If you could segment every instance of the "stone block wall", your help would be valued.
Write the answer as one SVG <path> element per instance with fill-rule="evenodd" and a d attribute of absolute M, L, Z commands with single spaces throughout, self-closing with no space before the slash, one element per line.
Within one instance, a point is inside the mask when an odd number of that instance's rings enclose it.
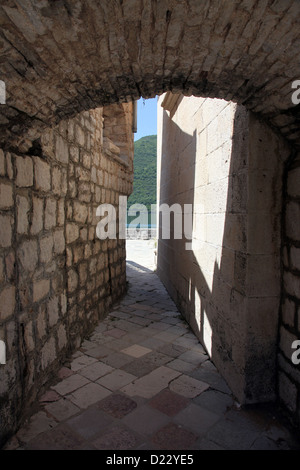
<path fill-rule="evenodd" d="M 193 210 L 190 249 L 186 249 L 187 239 L 162 240 L 161 221 L 158 248 L 158 273 L 180 309 L 206 348 L 212 359 L 241 403 L 250 403 L 274 400 L 276 396 L 276 373 L 277 339 L 281 289 L 280 253 L 281 235 L 282 178 L 284 165 L 290 154 L 290 147 L 267 126 L 244 108 L 223 100 L 213 100 L 168 94 L 161 97 L 159 102 L 158 134 L 162 134 L 158 141 L 158 204 L 192 204 Z"/>
<path fill-rule="evenodd" d="M 113 302 L 125 292 L 126 281 L 125 260 L 126 256 L 124 240 L 99 240 L 96 235 L 96 227 L 99 220 L 96 216 L 96 209 L 102 203 L 111 203 L 118 211 L 119 195 L 130 195 L 132 188 L 133 135 L 128 145 L 127 163 L 105 153 L 103 146 L 103 108 L 79 114 L 75 119 L 62 121 L 57 127 L 45 131 L 26 156 L 0 151 L 0 339 L 6 343 L 7 356 L 5 365 L 0 365 L 0 406 L 1 410 L 0 441 L 14 430 L 55 370 L 74 349 L 100 318 L 104 317 Z M 125 104 L 121 107 L 129 122 L 132 115 L 132 104 Z"/>
<path fill-rule="evenodd" d="M 285 175 L 285 189 L 283 213 L 283 251 L 282 255 L 283 275 L 283 283 L 279 338 L 278 371 L 278 384 L 279 396 L 282 403 L 293 417 L 294 422 L 299 425 L 300 421 L 300 310 L 300 283 L 299 279 L 300 275 L 300 155 L 298 154 L 288 162 Z"/>

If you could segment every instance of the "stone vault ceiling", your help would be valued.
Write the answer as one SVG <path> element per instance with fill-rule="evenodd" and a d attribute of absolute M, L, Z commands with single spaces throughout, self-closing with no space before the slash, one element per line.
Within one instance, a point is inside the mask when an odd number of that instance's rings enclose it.
<path fill-rule="evenodd" d="M 258 113 L 296 146 L 300 147 L 300 106 L 292 103 L 292 82 L 300 79 L 300 2 L 295 0 L 89 0 L 2 0 L 0 8 L 0 79 L 6 83 L 6 104 L 0 105 L 0 145 L 25 151 L 30 145 L 30 140 L 35 140 L 43 128 L 81 111 L 118 101 L 152 97 L 168 90 L 175 92 L 181 91 L 186 95 L 217 97 L 235 101 Z"/>

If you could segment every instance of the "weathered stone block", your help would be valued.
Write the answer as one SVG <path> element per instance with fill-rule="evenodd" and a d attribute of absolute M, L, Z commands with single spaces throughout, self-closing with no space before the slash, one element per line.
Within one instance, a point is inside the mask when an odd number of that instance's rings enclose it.
<path fill-rule="evenodd" d="M 37 157 L 36 157 L 34 161 L 35 167 L 35 183 L 36 189 L 47 192 L 50 191 L 51 187 L 51 175 L 50 168 L 49 164 L 45 161 Z"/>
<path fill-rule="evenodd" d="M 86 223 L 88 215 L 88 208 L 86 205 L 82 204 L 79 202 L 75 201 L 73 205 L 73 217 L 75 221 L 80 223 L 82 224 Z"/>
<path fill-rule="evenodd" d="M 60 350 L 64 348 L 67 344 L 67 336 L 65 326 L 62 324 L 61 324 L 58 330 L 57 337 L 58 335 L 58 347 Z"/>
<path fill-rule="evenodd" d="M 48 230 L 56 226 L 56 200 L 51 199 L 47 198 L 46 200 L 45 211 L 45 229 Z"/>
<path fill-rule="evenodd" d="M 0 257 L 0 282 L 2 283 L 4 281 L 5 277 L 4 259 L 3 257 L 2 257 Z"/>
<path fill-rule="evenodd" d="M 291 300 L 287 298 L 286 297 L 282 306 L 282 318 L 284 323 L 291 327 L 293 327 L 295 322 L 295 314 L 296 310 L 295 303 Z"/>
<path fill-rule="evenodd" d="M 69 292 L 73 292 L 77 289 L 78 285 L 78 275 L 74 269 L 71 269 L 68 273 L 68 288 Z"/>
<path fill-rule="evenodd" d="M 59 161 L 62 163 L 67 164 L 69 160 L 69 152 L 68 145 L 65 139 L 59 135 L 57 135 L 56 138 L 56 151 L 55 155 L 58 161 Z"/>
<path fill-rule="evenodd" d="M 7 152 L 6 155 L 6 169 L 7 175 L 10 180 L 13 180 L 14 178 L 14 170 L 12 161 L 12 157 L 11 153 Z"/>
<path fill-rule="evenodd" d="M 76 141 L 79 145 L 83 147 L 85 143 L 85 134 L 81 127 L 80 126 L 76 124 L 75 129 L 75 137 Z"/>
<path fill-rule="evenodd" d="M 54 253 L 57 254 L 61 254 L 64 252 L 65 248 L 65 239 L 63 230 L 56 230 L 53 235 L 54 243 Z"/>
<path fill-rule="evenodd" d="M 4 153 L 2 149 L 0 149 L 0 174 L 1 176 L 5 176 L 5 157 Z"/>
<path fill-rule="evenodd" d="M 12 217 L 9 215 L 0 215 L 0 247 L 5 248 L 11 246 L 12 242 Z"/>
<path fill-rule="evenodd" d="M 5 287 L 4 288 L 0 294 L 0 321 L 4 321 L 12 315 L 13 315 L 15 307 L 15 287 L 11 285 Z"/>
<path fill-rule="evenodd" d="M 0 186 L 0 209 L 10 209 L 13 205 L 14 204 L 13 197 L 13 189 L 11 184 L 7 183 L 1 183 Z"/>
<path fill-rule="evenodd" d="M 20 187 L 31 187 L 33 184 L 33 163 L 31 158 L 29 157 L 16 157 L 16 185 Z"/>
<path fill-rule="evenodd" d="M 73 242 L 77 240 L 79 236 L 79 230 L 78 226 L 74 223 L 67 223 L 66 228 L 66 241 L 68 244 Z"/>
<path fill-rule="evenodd" d="M 41 365 L 43 370 L 53 362 L 56 358 L 56 353 L 55 340 L 52 336 L 47 342 L 44 346 L 41 351 Z"/>
<path fill-rule="evenodd" d="M 86 264 L 85 262 L 80 264 L 78 269 L 79 275 L 79 277 L 80 285 L 84 285 L 86 283 L 87 277 L 87 262 Z"/>
<path fill-rule="evenodd" d="M 32 200 L 33 208 L 32 218 L 31 229 L 30 228 L 31 234 L 35 235 L 39 233 L 43 228 L 43 213 L 44 203 L 43 199 L 38 198 L 34 196 L 33 196 Z"/>
<path fill-rule="evenodd" d="M 300 197 L 300 167 L 290 170 L 288 174 L 287 189 L 288 194 L 293 197 Z"/>
<path fill-rule="evenodd" d="M 91 167 L 91 156 L 89 155 L 90 154 L 84 153 L 82 157 L 82 163 L 85 168 L 90 169 Z"/>
<path fill-rule="evenodd" d="M 33 325 L 32 321 L 27 322 L 29 323 L 25 323 L 24 336 L 25 341 L 27 350 L 30 351 L 34 350 L 35 346 L 34 336 L 33 329 Z"/>
<path fill-rule="evenodd" d="M 48 279 L 41 279 L 43 280 L 38 280 L 33 282 L 33 302 L 37 302 L 44 298 L 48 295 L 50 288 L 50 280 Z"/>
<path fill-rule="evenodd" d="M 64 225 L 65 219 L 65 201 L 64 199 L 60 199 L 58 202 L 57 207 L 57 224 L 60 226 Z"/>
<path fill-rule="evenodd" d="M 45 305 L 41 305 L 40 310 L 37 317 L 37 323 L 36 321 L 37 327 L 38 336 L 41 340 L 45 335 L 47 330 L 46 315 L 45 309 Z"/>
<path fill-rule="evenodd" d="M 61 294 L 61 312 L 63 315 L 66 314 L 67 310 L 67 297 L 65 293 Z"/>
<path fill-rule="evenodd" d="M 292 296 L 296 297 L 300 300 L 300 288 L 299 277 L 291 273 L 292 272 L 285 271 L 283 276 L 283 280 L 285 291 Z"/>
<path fill-rule="evenodd" d="M 291 246 L 290 251 L 291 268 L 294 269 L 299 270 L 300 272 L 300 248 L 294 247 L 296 246 Z M 300 225 L 300 219 L 298 222 L 299 222 Z"/>
<path fill-rule="evenodd" d="M 55 297 L 51 298 L 47 305 L 47 310 L 49 326 L 51 327 L 57 324 L 59 317 L 59 301 L 58 297 Z"/>
<path fill-rule="evenodd" d="M 293 412 L 295 412 L 297 407 L 297 389 L 296 387 L 283 372 L 279 372 L 279 395 L 281 399 L 285 404 L 288 409 Z"/>
<path fill-rule="evenodd" d="M 62 192 L 62 186 L 61 169 L 58 167 L 54 167 L 52 170 L 52 192 L 57 195 L 60 195 Z"/>
<path fill-rule="evenodd" d="M 16 199 L 17 209 L 17 233 L 20 234 L 26 234 L 28 233 L 29 223 L 28 216 L 30 208 L 29 207 L 29 202 L 27 198 L 26 197 L 17 195 Z"/>
<path fill-rule="evenodd" d="M 75 162 L 79 162 L 79 148 L 76 146 L 75 145 L 71 145 L 69 150 L 70 152 L 70 158 Z"/>
<path fill-rule="evenodd" d="M 300 240 L 300 226 L 299 222 L 300 218 L 300 203 L 294 202 L 296 201 L 292 201 L 287 204 L 286 211 L 286 235 L 290 238 L 294 240 Z"/>
<path fill-rule="evenodd" d="M 53 235 L 49 235 L 44 237 L 40 240 L 40 261 L 43 263 L 48 263 L 52 260 L 53 252 Z"/>
<path fill-rule="evenodd" d="M 19 267 L 23 270 L 27 272 L 32 272 L 36 269 L 38 261 L 38 245 L 36 240 L 25 240 L 20 246 L 17 252 L 17 254 L 18 260 L 21 266 Z"/>

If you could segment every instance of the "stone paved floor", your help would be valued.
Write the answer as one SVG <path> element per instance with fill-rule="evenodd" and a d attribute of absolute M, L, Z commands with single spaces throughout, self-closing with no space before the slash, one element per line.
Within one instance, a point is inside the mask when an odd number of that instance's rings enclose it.
<path fill-rule="evenodd" d="M 269 407 L 253 407 L 247 410 L 240 407 L 233 398 L 229 389 L 169 297 L 153 270 L 153 246 L 148 241 L 128 244 L 128 294 L 83 343 L 70 362 L 61 369 L 56 382 L 40 400 L 39 409 L 26 424 L 7 444 L 5 449 L 46 450 L 98 449 L 103 450 L 182 450 L 255 449 L 259 450 L 300 449 L 295 436 L 281 422 L 276 411 Z"/>

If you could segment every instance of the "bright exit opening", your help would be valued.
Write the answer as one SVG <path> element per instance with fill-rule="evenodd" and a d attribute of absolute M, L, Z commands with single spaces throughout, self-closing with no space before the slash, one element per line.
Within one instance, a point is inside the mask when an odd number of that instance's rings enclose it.
<path fill-rule="evenodd" d="M 152 207 L 156 205 L 157 195 L 157 97 L 150 99 L 145 99 L 141 98 L 137 103 L 137 130 L 134 136 L 134 174 L 133 191 L 128 199 L 127 210 L 127 239 L 126 246 L 127 260 L 131 260 L 137 263 L 146 257 L 148 261 L 154 268 L 156 241 L 156 216 Z"/>

